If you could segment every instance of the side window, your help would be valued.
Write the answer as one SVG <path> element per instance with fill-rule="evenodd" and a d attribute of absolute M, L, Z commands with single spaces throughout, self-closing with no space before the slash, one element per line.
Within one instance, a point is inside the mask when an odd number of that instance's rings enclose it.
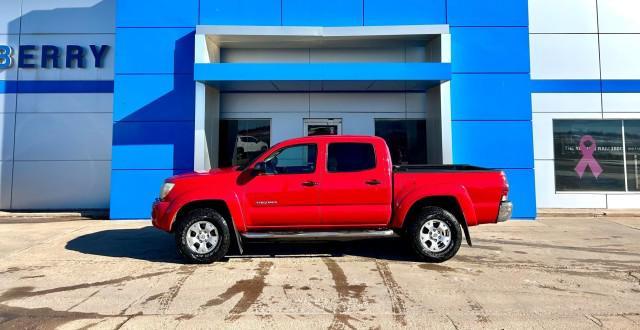
<path fill-rule="evenodd" d="M 299 174 L 312 173 L 315 171 L 317 154 L 317 146 L 314 144 L 306 144 L 287 147 L 275 152 L 265 160 L 266 169 L 267 173 L 278 174 Z"/>
<path fill-rule="evenodd" d="M 350 172 L 361 171 L 375 168 L 375 154 L 373 145 L 366 143 L 330 143 L 328 149 L 327 168 L 328 172 Z"/>

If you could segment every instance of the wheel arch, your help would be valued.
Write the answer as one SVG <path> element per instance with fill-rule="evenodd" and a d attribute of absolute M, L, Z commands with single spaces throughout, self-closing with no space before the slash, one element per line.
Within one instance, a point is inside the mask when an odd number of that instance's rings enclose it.
<path fill-rule="evenodd" d="M 459 201 L 455 196 L 447 195 L 437 195 L 435 196 L 430 196 L 419 199 L 412 204 L 405 216 L 402 223 L 402 229 L 405 230 L 410 223 L 416 219 L 419 212 L 426 207 L 439 207 L 451 213 L 460 223 L 465 235 L 466 241 L 469 246 L 472 246 L 472 244 L 468 228 L 467 218 Z"/>
<path fill-rule="evenodd" d="M 243 251 L 241 237 L 236 226 L 230 209 L 226 202 L 227 201 L 216 199 L 209 199 L 205 200 L 198 200 L 189 202 L 182 206 L 177 212 L 170 231 L 173 233 L 178 223 L 180 223 L 189 212 L 196 209 L 207 208 L 212 209 L 221 214 L 224 219 L 231 230 L 231 237 L 240 252 L 241 255 Z"/>

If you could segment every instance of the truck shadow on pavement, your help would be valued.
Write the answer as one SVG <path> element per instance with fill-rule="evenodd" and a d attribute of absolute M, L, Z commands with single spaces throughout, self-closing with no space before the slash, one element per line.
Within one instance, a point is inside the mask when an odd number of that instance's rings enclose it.
<path fill-rule="evenodd" d="M 303 242 L 280 241 L 276 242 L 246 242 L 243 246 L 244 252 L 241 256 L 233 245 L 226 260 L 248 258 L 298 258 L 337 257 L 349 256 L 401 261 L 419 261 L 399 238 L 381 238 L 343 242 L 325 242 L 321 241 Z M 111 229 L 83 235 L 75 238 L 66 243 L 65 249 L 91 255 L 120 258 L 129 258 L 154 262 L 175 263 L 184 263 L 183 259 L 177 253 L 173 236 L 149 226 L 144 228 L 130 229 Z"/>

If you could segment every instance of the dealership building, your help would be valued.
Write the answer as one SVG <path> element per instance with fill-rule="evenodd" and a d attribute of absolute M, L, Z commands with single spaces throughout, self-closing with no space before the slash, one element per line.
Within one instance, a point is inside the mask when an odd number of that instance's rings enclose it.
<path fill-rule="evenodd" d="M 532 219 L 539 208 L 636 208 L 640 203 L 640 3 L 636 0 L 86 0 L 4 0 L 0 9 L 0 210 L 46 210 L 109 209 L 111 219 L 149 218 L 150 208 L 164 179 L 175 174 L 246 163 L 266 148 L 286 139 L 313 134 L 360 134 L 381 136 L 388 142 L 395 164 L 446 163 L 470 164 L 504 170 L 509 178 L 515 218 Z"/>

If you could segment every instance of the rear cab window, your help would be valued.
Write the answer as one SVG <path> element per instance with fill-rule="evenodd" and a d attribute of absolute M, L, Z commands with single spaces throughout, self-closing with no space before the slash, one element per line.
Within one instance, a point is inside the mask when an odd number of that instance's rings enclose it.
<path fill-rule="evenodd" d="M 360 143 L 347 142 L 343 143 L 331 143 L 328 145 L 327 162 L 327 170 L 329 173 L 354 172 L 363 171 L 373 169 L 376 167 L 376 156 L 373 145 L 369 143 Z"/>

